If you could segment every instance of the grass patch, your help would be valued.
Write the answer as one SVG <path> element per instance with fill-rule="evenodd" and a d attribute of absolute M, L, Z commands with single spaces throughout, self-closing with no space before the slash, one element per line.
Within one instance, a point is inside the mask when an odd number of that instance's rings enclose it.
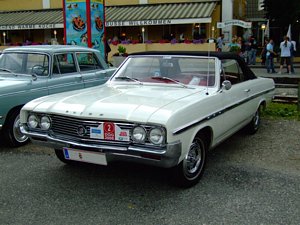
<path fill-rule="evenodd" d="M 267 107 L 262 113 L 262 116 L 265 117 L 273 119 L 280 118 L 282 118 L 294 120 L 300 120 L 300 113 L 297 109 L 297 105 L 295 104 L 291 104 L 277 103 L 271 102 Z"/>

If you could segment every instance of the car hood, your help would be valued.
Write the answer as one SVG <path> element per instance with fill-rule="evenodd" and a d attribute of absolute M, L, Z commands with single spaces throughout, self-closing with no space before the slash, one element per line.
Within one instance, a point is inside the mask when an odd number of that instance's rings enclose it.
<path fill-rule="evenodd" d="M 83 118 L 94 118 L 106 120 L 125 121 L 131 121 L 148 122 L 153 114 L 161 110 L 161 116 L 168 117 L 172 114 L 172 111 L 180 109 L 183 106 L 190 103 L 188 97 L 195 94 L 195 93 L 204 92 L 204 89 L 195 89 L 179 87 L 154 86 L 136 85 L 117 85 L 112 86 L 108 85 L 104 85 L 75 92 L 71 92 L 58 94 L 40 98 L 28 103 L 24 108 L 29 110 L 33 110 L 37 112 L 43 112 L 73 116 L 79 116 Z"/>

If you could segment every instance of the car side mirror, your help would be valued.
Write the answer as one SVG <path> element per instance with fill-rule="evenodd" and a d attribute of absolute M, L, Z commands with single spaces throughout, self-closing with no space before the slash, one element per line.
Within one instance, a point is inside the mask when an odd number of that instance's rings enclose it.
<path fill-rule="evenodd" d="M 228 80 L 226 80 L 222 82 L 222 90 L 230 90 L 232 86 L 231 82 Z"/>

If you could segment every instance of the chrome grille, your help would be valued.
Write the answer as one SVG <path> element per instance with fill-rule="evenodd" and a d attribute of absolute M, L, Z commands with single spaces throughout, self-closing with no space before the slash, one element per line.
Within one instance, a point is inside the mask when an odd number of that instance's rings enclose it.
<path fill-rule="evenodd" d="M 63 116 L 57 115 L 49 115 L 51 119 L 52 123 L 51 129 L 50 131 L 51 135 L 52 135 L 56 137 L 62 137 L 65 139 L 75 139 L 88 142 L 92 141 L 96 141 L 97 143 L 102 142 L 125 142 L 123 141 L 113 141 L 109 140 L 109 141 L 104 140 L 94 139 L 90 137 L 90 128 L 93 127 L 97 127 L 101 124 L 105 122 L 111 122 L 119 126 L 122 130 L 125 129 L 132 131 L 130 130 L 136 125 L 132 123 L 123 123 L 111 121 L 89 120 Z M 78 132 L 78 127 L 81 127 L 80 126 L 85 128 L 87 132 L 83 135 L 79 135 Z M 144 126 L 147 131 L 148 131 L 152 128 L 149 126 Z"/>

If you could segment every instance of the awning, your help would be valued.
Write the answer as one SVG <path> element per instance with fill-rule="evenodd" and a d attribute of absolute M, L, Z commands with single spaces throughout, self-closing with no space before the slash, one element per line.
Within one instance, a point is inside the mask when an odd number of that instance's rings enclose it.
<path fill-rule="evenodd" d="M 140 26 L 155 25 L 178 24 L 201 23 L 210 23 L 212 19 L 211 18 L 212 13 L 218 1 L 211 1 L 189 3 L 179 3 L 157 4 L 153 4 L 122 6 L 110 6 L 106 7 L 106 27 L 119 26 Z"/>
<path fill-rule="evenodd" d="M 16 30 L 39 29 L 45 29 L 62 28 L 64 27 L 63 22 L 63 13 L 62 9 L 58 9 L 52 10 L 46 10 L 14 11 L 0 12 L 0 30 Z"/>
<path fill-rule="evenodd" d="M 186 3 L 147 4 L 119 6 L 105 6 L 106 27 L 123 26 L 141 26 L 156 25 L 179 24 L 202 23 L 209 23 L 212 21 L 211 16 L 214 9 L 219 0 L 205 0 L 200 2 Z M 38 10 L 12 11 L 0 12 L 0 30 L 16 30 L 39 29 L 47 29 L 64 28 L 63 13 L 62 9 L 48 9 L 46 10 Z"/>

